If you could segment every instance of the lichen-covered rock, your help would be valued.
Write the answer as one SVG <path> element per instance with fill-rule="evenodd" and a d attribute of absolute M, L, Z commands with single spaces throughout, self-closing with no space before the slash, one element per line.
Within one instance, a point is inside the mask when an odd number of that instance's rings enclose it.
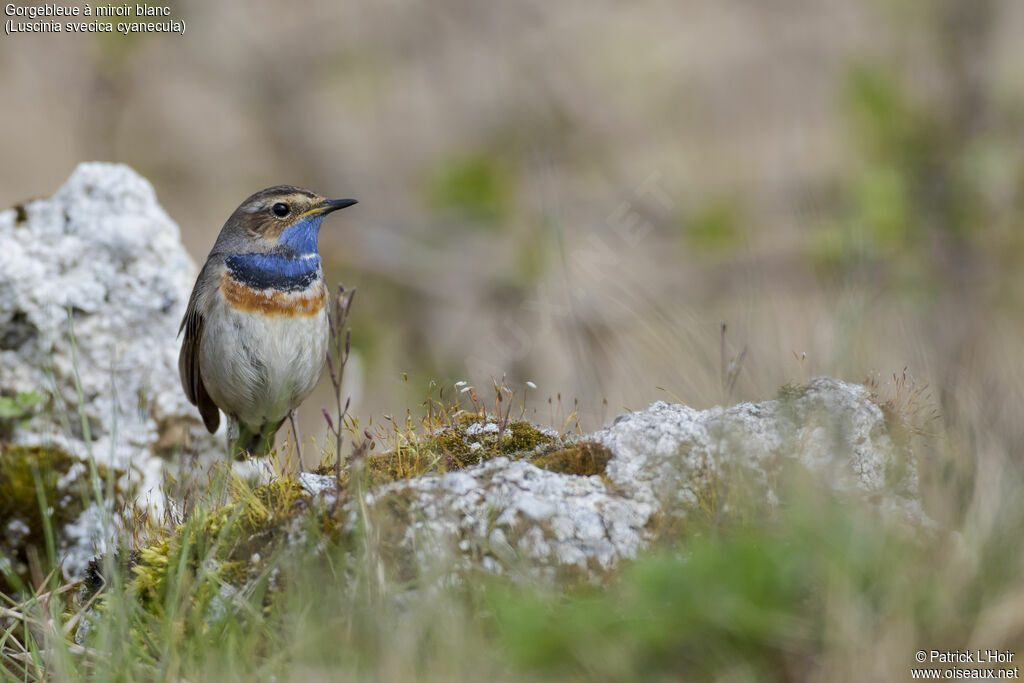
<path fill-rule="evenodd" d="M 865 387 L 819 377 L 802 387 L 787 387 L 777 400 L 699 411 L 681 405 L 658 402 L 642 411 L 622 415 L 612 424 L 586 438 L 581 453 L 601 443 L 612 455 L 587 460 L 602 465 L 585 476 L 558 473 L 538 468 L 550 454 L 518 459 L 501 457 L 458 471 L 394 482 L 367 494 L 367 504 L 401 511 L 398 517 L 407 523 L 398 540 L 421 564 L 445 546 L 497 572 L 506 567 L 577 568 L 594 577 L 637 552 L 657 536 L 659 519 L 728 513 L 728 506 L 773 507 L 797 465 L 841 497 L 860 497 L 876 506 L 888 518 L 928 525 L 917 498 L 917 476 L 910 454 L 897 448 L 889 436 L 883 412 Z"/>
<path fill-rule="evenodd" d="M 621 415 L 613 424 L 590 436 L 615 453 L 607 467 L 607 477 L 625 496 L 657 505 L 663 512 L 683 513 L 698 506 L 711 487 L 728 487 L 738 475 L 755 484 L 752 492 L 769 502 L 776 499 L 785 468 L 797 461 L 839 495 L 857 494 L 875 502 L 886 512 L 898 512 L 914 522 L 926 520 L 918 499 L 918 478 L 910 453 L 895 447 L 882 410 L 865 387 L 821 376 L 802 386 L 785 386 L 776 400 L 697 411 L 680 404 L 654 403 L 647 410 Z"/>
<path fill-rule="evenodd" d="M 158 204 L 152 185 L 124 165 L 100 163 L 81 164 L 53 198 L 25 203 L 0 213 L 0 403 L 0 443 L 57 449 L 84 467 L 91 453 L 97 463 L 119 473 L 116 494 L 137 493 L 143 502 L 159 505 L 163 459 L 159 457 L 183 442 L 185 430 L 191 430 L 194 447 L 203 452 L 216 446 L 199 424 L 177 381 L 178 328 L 195 275 L 195 267 L 180 241 L 179 229 Z M 72 556 L 63 562 L 66 574 L 77 577 L 88 557 Z M 96 530 L 88 519 L 60 520 L 72 529 Z M 82 539 L 81 548 L 92 548 L 94 540 Z"/>
<path fill-rule="evenodd" d="M 643 531 L 657 508 L 649 502 L 630 499 L 611 491 L 599 475 L 581 476 L 556 473 L 541 469 L 525 461 L 500 457 L 462 471 L 423 477 L 389 485 L 366 495 L 371 510 L 384 505 L 406 511 L 407 528 L 402 530 L 402 541 L 413 554 L 414 564 L 427 565 L 446 548 L 461 555 L 467 564 L 476 561 L 491 570 L 571 567 L 598 572 L 612 568 L 621 557 L 633 557 L 646 541 Z"/>
<path fill-rule="evenodd" d="M 180 388 L 177 375 L 178 327 L 196 274 L 195 266 L 181 243 L 179 229 L 158 204 L 152 185 L 123 164 L 83 163 L 52 198 L 24 204 L 0 213 L 0 348 L 0 396 L 14 396 L 20 393 L 44 394 L 47 400 L 29 412 L 9 437 L 15 444 L 57 443 L 72 454 L 83 458 L 90 446 L 97 461 L 136 472 L 144 489 L 159 482 L 159 461 L 150 457 L 170 443 L 160 439 L 195 414 Z M 69 312 L 73 314 L 74 345 L 70 337 Z"/>

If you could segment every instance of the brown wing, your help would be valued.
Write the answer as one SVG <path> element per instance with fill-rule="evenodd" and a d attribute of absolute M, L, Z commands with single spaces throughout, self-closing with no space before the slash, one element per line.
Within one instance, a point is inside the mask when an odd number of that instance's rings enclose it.
<path fill-rule="evenodd" d="M 179 331 L 179 336 L 184 330 L 184 336 L 179 357 L 179 374 L 184 391 L 189 401 L 197 406 L 204 423 L 210 433 L 215 432 L 219 425 L 220 417 L 218 408 L 207 392 L 201 377 L 199 351 L 204 321 L 203 317 L 199 310 L 198 299 L 199 284 L 204 281 L 201 273 L 190 297 L 188 306 Z"/>

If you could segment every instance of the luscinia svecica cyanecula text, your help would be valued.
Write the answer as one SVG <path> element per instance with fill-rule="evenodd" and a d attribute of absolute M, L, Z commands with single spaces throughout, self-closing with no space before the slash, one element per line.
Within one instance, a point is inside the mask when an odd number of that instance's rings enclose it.
<path fill-rule="evenodd" d="M 292 186 L 275 186 L 256 193 L 244 201 L 225 223 L 198 277 L 179 331 L 185 334 L 179 358 L 180 379 L 188 399 L 197 406 L 207 429 L 212 433 L 220 426 L 219 409 L 227 415 L 232 454 L 266 455 L 282 422 L 311 393 L 323 370 L 329 333 L 327 295 L 318 248 L 318 234 L 325 215 L 356 203 L 353 199 L 329 200 L 310 191 Z"/>

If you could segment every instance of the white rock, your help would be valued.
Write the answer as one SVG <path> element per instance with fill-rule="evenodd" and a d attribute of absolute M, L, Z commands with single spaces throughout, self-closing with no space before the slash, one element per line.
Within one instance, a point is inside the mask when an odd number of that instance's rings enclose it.
<path fill-rule="evenodd" d="M 200 426 L 196 409 L 187 402 L 179 383 L 177 368 L 178 329 L 197 269 L 181 243 L 179 229 L 158 204 L 152 185 L 124 165 L 100 163 L 82 163 L 55 196 L 0 213 L 0 393 L 34 392 L 54 399 L 13 430 L 12 442 L 26 445 L 53 444 L 85 462 L 91 453 L 97 462 L 125 472 L 118 488 L 135 487 L 142 501 L 159 508 L 163 462 L 154 451 L 162 429 L 177 423 L 191 424 L 192 445 L 201 452 L 220 447 Z M 85 534 L 71 543 L 86 556 L 100 539 L 87 537 L 97 525 L 84 517 L 68 529 Z M 64 561 L 68 576 L 76 576 L 88 558 L 76 555 Z M 74 345 L 70 337 L 69 310 L 73 312 Z M 78 402 L 78 381 L 84 401 Z"/>
<path fill-rule="evenodd" d="M 0 349 L 0 390 L 7 392 L 37 392 L 61 397 L 53 411 L 42 411 L 14 432 L 14 443 L 55 442 L 83 459 L 90 447 L 84 439 L 80 415 L 88 419 L 92 452 L 98 463 L 149 473 L 144 461 L 151 456 L 161 422 L 184 418 L 197 421 L 196 409 L 188 403 L 179 384 L 177 368 L 178 329 L 197 269 L 181 243 L 178 227 L 161 208 L 150 183 L 122 164 L 82 163 L 52 199 L 33 201 L 16 210 L 0 211 Z M 69 337 L 68 308 L 74 310 L 74 350 Z M 78 405 L 75 380 L 77 373 L 85 403 Z M 210 443 L 203 430 L 192 433 L 203 445 Z M 143 481 L 143 491 L 158 485 L 159 481 Z"/>
<path fill-rule="evenodd" d="M 318 496 L 325 491 L 334 495 L 337 491 L 337 481 L 334 477 L 326 475 L 320 475 L 309 472 L 301 472 L 299 475 L 299 481 L 304 490 L 312 496 Z"/>
<path fill-rule="evenodd" d="M 549 519 L 556 511 L 558 507 L 551 502 L 531 495 L 523 495 L 516 503 L 516 508 L 527 517 L 534 521 L 543 521 Z"/>
<path fill-rule="evenodd" d="M 465 494 L 476 488 L 474 479 L 463 472 L 451 472 L 442 476 L 442 485 L 449 491 L 457 495 Z"/>
<path fill-rule="evenodd" d="M 652 539 L 651 522 L 655 514 L 685 516 L 698 503 L 698 495 L 717 478 L 742 473 L 757 485 L 750 491 L 771 505 L 778 502 L 773 486 L 784 462 L 799 461 L 836 492 L 873 494 L 881 514 L 928 525 L 917 498 L 917 479 L 914 467 L 891 467 L 899 455 L 886 430 L 883 415 L 864 387 L 818 377 L 787 401 L 774 400 L 699 411 L 684 406 L 658 402 L 641 411 L 620 416 L 614 423 L 585 438 L 606 445 L 612 453 L 605 472 L 611 488 L 599 476 L 583 477 L 547 472 L 520 460 L 501 457 L 458 472 L 391 483 L 374 492 L 377 501 L 395 493 L 407 500 L 411 519 L 418 520 L 405 540 L 414 547 L 451 541 L 452 550 L 467 557 L 484 557 L 482 565 L 494 572 L 520 565 L 524 559 L 536 569 L 534 576 L 546 576 L 545 566 L 572 565 L 587 571 L 610 568 L 623 558 L 632 558 Z"/>

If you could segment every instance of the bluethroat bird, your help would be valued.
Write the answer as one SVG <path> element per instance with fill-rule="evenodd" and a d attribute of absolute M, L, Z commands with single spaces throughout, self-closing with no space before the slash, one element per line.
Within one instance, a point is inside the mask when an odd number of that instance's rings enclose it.
<path fill-rule="evenodd" d="M 308 190 L 291 186 L 275 186 L 253 194 L 234 211 L 223 227 L 197 279 L 179 333 L 185 332 L 179 359 L 180 378 L 187 398 L 197 406 L 207 429 L 215 433 L 220 423 L 219 410 L 228 418 L 228 438 L 233 456 L 267 454 L 283 421 L 310 394 L 319 379 L 325 363 L 329 331 L 327 292 L 318 251 L 318 234 L 326 214 L 356 204 L 356 199 L 327 199 Z"/>

